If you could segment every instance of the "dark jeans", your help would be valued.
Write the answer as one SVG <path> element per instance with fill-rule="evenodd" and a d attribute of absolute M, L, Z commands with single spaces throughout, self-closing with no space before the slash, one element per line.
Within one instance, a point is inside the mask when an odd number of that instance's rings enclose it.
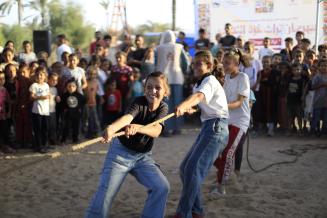
<path fill-rule="evenodd" d="M 175 112 L 174 111 L 175 107 L 180 104 L 183 100 L 183 85 L 174 84 L 170 84 L 170 88 L 171 94 L 168 99 L 169 113 Z M 172 131 L 180 131 L 183 124 L 183 118 L 181 117 L 178 118 L 170 119 L 166 121 L 165 131 L 171 132 Z"/>
<path fill-rule="evenodd" d="M 327 134 L 327 108 L 314 108 L 313 111 L 313 115 L 311 123 L 311 131 L 314 132 L 319 132 L 320 126 L 320 120 L 322 120 L 323 121 L 322 130 L 321 130 L 323 134 Z"/>
<path fill-rule="evenodd" d="M 46 147 L 47 142 L 48 138 L 48 132 L 49 120 L 49 116 L 46 116 L 38 114 L 32 113 L 32 122 L 34 134 L 34 148 L 37 150 L 39 150 Z"/>
<path fill-rule="evenodd" d="M 70 131 L 71 130 L 72 130 L 72 134 L 73 142 L 77 142 L 78 141 L 79 129 L 80 124 L 81 114 L 77 114 L 74 116 L 68 115 L 70 114 L 65 114 L 64 117 L 64 125 L 62 137 L 61 142 L 65 142 L 67 138 Z"/>
<path fill-rule="evenodd" d="M 4 145 L 9 145 L 10 143 L 9 131 L 9 127 L 8 120 L 0 120 L 0 140 L 3 140 L 0 143 L 0 149 L 4 143 Z"/>
<path fill-rule="evenodd" d="M 52 112 L 54 113 L 50 113 L 49 120 L 49 140 L 51 143 L 55 143 L 57 140 L 57 121 L 56 112 Z"/>

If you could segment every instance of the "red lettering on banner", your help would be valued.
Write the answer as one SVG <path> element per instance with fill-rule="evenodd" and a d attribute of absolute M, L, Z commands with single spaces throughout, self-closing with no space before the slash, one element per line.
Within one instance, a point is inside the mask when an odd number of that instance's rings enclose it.
<path fill-rule="evenodd" d="M 282 44 L 282 39 L 280 38 L 270 38 L 271 42 L 271 46 L 281 46 Z M 263 39 L 261 38 L 257 39 L 250 39 L 248 40 L 252 42 L 256 45 L 254 46 L 263 46 Z"/>

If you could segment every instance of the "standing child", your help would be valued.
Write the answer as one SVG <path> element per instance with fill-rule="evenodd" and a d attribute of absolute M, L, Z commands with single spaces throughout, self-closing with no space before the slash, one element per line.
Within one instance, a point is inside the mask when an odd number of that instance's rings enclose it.
<path fill-rule="evenodd" d="M 278 100 L 278 110 L 277 108 L 278 114 L 278 119 L 279 127 L 282 132 L 284 132 L 289 129 L 288 128 L 289 124 L 288 122 L 287 109 L 287 96 L 288 82 L 291 75 L 291 68 L 289 63 L 285 61 L 284 61 L 279 64 L 280 76 L 280 78 L 277 84 L 276 84 Z"/>
<path fill-rule="evenodd" d="M 61 100 L 57 90 L 56 86 L 58 83 L 59 76 L 57 73 L 54 73 L 50 74 L 48 81 L 50 92 L 50 97 L 49 101 L 50 105 L 49 112 L 50 112 L 49 123 L 49 144 L 52 145 L 56 145 L 57 143 L 57 130 L 58 132 L 57 125 L 57 120 L 56 107 L 57 103 L 60 103 L 60 99 Z"/>
<path fill-rule="evenodd" d="M 218 81 L 211 73 L 213 66 L 213 58 L 210 51 L 198 51 L 195 56 L 194 63 L 194 75 L 197 79 L 197 83 L 193 90 L 193 94 L 176 107 L 176 115 L 181 116 L 193 106 L 198 105 L 201 110 L 201 117 L 202 125 L 200 133 L 195 142 L 180 165 L 180 175 L 183 186 L 175 218 L 189 218 L 197 216 L 203 216 L 203 207 L 201 201 L 201 186 L 205 178 L 217 157 L 219 156 L 227 143 L 228 135 L 228 108 L 225 93 Z"/>
<path fill-rule="evenodd" d="M 295 122 L 295 118 L 297 119 L 297 123 L 299 128 L 297 133 L 301 134 L 302 130 L 302 123 L 303 109 L 302 107 L 303 93 L 305 82 L 302 75 L 302 68 L 301 64 L 297 63 L 293 63 L 291 67 L 292 73 L 291 77 L 288 82 L 287 104 L 287 108 L 289 119 L 289 135 L 292 131 L 292 129 L 296 130 Z"/>
<path fill-rule="evenodd" d="M 139 69 L 137 68 L 133 68 L 132 79 L 131 83 L 131 87 L 130 91 L 128 95 L 129 95 L 129 101 L 131 102 L 135 98 L 143 95 L 143 85 L 141 79 L 141 74 Z"/>
<path fill-rule="evenodd" d="M 319 60 L 318 65 L 319 73 L 313 78 L 312 83 L 312 88 L 315 92 L 313 102 L 313 116 L 311 126 L 311 132 L 315 132 L 318 135 L 320 135 L 319 129 L 320 125 L 319 126 L 321 117 L 323 121 L 322 129 L 322 133 L 327 135 L 327 60 Z"/>
<path fill-rule="evenodd" d="M 151 151 L 154 139 L 159 136 L 163 128 L 163 124 L 158 124 L 144 128 L 144 126 L 166 116 L 168 111 L 168 106 L 161 100 L 169 94 L 169 88 L 166 77 L 161 72 L 155 72 L 148 76 L 145 83 L 145 96 L 137 97 L 126 112 L 126 114 L 107 127 L 105 131 L 104 142 L 108 142 L 112 140 L 113 135 L 118 131 L 123 128 L 125 129 L 125 136 L 114 139 L 107 155 L 104 165 L 103 171 L 98 189 L 87 211 L 87 217 L 108 217 L 110 214 L 110 208 L 113 200 L 120 188 L 124 180 L 129 173 L 133 175 L 137 180 L 148 189 L 148 196 L 142 213 L 142 217 L 157 218 L 163 218 L 169 189 L 169 183 L 151 156 Z"/>
<path fill-rule="evenodd" d="M 122 97 L 120 91 L 117 89 L 116 80 L 110 78 L 107 83 L 108 83 L 106 89 L 105 95 L 104 98 L 105 104 L 104 117 L 104 125 L 108 125 L 115 121 L 120 115 L 122 108 Z"/>
<path fill-rule="evenodd" d="M 15 122 L 15 117 L 17 98 L 16 86 L 17 74 L 17 69 L 15 65 L 11 63 L 10 63 L 8 64 L 7 64 L 4 70 L 6 79 L 4 86 L 8 92 L 10 97 L 10 102 L 11 112 L 10 116 L 8 120 L 8 128 L 10 129 L 9 133 L 12 134 L 14 134 L 14 129 L 15 125 L 14 120 Z"/>
<path fill-rule="evenodd" d="M 90 66 L 87 71 L 88 75 L 88 86 L 86 90 L 86 99 L 88 123 L 87 138 L 94 138 L 97 134 L 100 129 L 100 125 L 97 110 L 97 102 L 96 98 L 97 92 L 99 88 L 99 84 L 97 79 L 98 77 L 98 71 L 96 67 Z"/>
<path fill-rule="evenodd" d="M 259 72 L 258 78 L 258 82 L 256 82 L 260 84 L 259 90 L 259 94 L 257 99 L 257 103 L 260 105 L 258 111 L 259 115 L 259 119 L 261 122 L 261 124 L 266 124 L 268 129 L 267 135 L 269 136 L 273 136 L 274 134 L 274 129 L 273 110 L 272 112 L 273 104 L 273 93 L 274 81 L 272 73 L 271 64 L 271 58 L 270 56 L 266 56 L 262 58 L 263 70 Z"/>
<path fill-rule="evenodd" d="M 64 68 L 63 74 L 62 77 L 63 81 L 67 82 L 66 81 L 72 78 L 76 81 L 77 87 L 77 91 L 81 94 L 83 95 L 83 88 L 84 90 L 87 86 L 87 82 L 85 74 L 85 72 L 82 68 L 78 67 L 79 61 L 77 54 L 73 53 L 68 56 L 68 59 L 69 63 L 67 68 Z"/>
<path fill-rule="evenodd" d="M 77 83 L 74 78 L 72 78 L 67 81 L 66 87 L 66 91 L 61 98 L 62 102 L 61 101 L 63 111 L 64 123 L 63 131 L 62 135 L 61 142 L 64 146 L 69 133 L 71 129 L 72 131 L 73 144 L 78 142 L 79 130 L 82 113 L 82 108 L 83 108 L 85 104 L 85 100 L 84 96 L 77 91 Z"/>
<path fill-rule="evenodd" d="M 33 61 L 37 61 L 37 58 L 35 53 L 33 52 L 31 43 L 29 41 L 25 40 L 24 42 L 23 40 L 23 45 L 24 51 L 20 53 L 19 52 L 18 59 L 20 63 L 23 63 L 28 64 L 32 62 Z"/>
<path fill-rule="evenodd" d="M 36 70 L 36 76 L 37 82 L 33 83 L 29 88 L 32 101 L 33 99 L 32 114 L 32 124 L 33 126 L 35 146 L 34 147 L 35 151 L 42 153 L 46 153 L 47 151 L 46 145 L 48 140 L 48 133 L 49 111 L 49 103 L 50 95 L 49 86 L 46 82 L 47 78 L 47 72 L 45 67 L 38 67 Z"/>
<path fill-rule="evenodd" d="M 19 69 L 18 77 L 16 82 L 16 86 L 17 100 L 15 110 L 15 125 L 16 139 L 16 143 L 18 143 L 19 147 L 24 148 L 28 147 L 32 142 L 32 129 L 31 110 L 31 106 L 32 100 L 31 102 L 29 87 L 31 86 L 32 82 L 30 78 L 30 73 L 29 66 L 25 64 L 22 64 Z"/>
<path fill-rule="evenodd" d="M 4 88 L 5 80 L 5 75 L 4 73 L 0 71 L 0 139 L 2 139 L 0 146 L 0 152 L 10 153 L 13 151 L 10 147 L 9 129 L 8 126 L 8 119 L 10 116 L 11 110 L 9 102 L 10 102 L 10 98 L 8 93 L 5 87 Z"/>
<path fill-rule="evenodd" d="M 121 93 L 122 97 L 122 109 L 124 110 L 127 104 L 127 95 L 129 91 L 130 87 L 130 83 L 132 74 L 132 68 L 126 64 L 127 53 L 123 52 L 117 52 L 116 54 L 117 64 L 112 67 L 111 71 L 111 75 L 117 82 L 117 87 Z"/>
<path fill-rule="evenodd" d="M 223 151 L 221 156 L 216 160 L 214 164 L 218 170 L 217 174 L 218 186 L 217 193 L 223 195 L 225 194 L 225 186 L 231 173 L 233 169 L 233 165 L 235 156 L 235 152 L 238 148 L 243 146 L 245 135 L 249 126 L 250 122 L 250 109 L 249 105 L 250 89 L 250 84 L 248 76 L 244 73 L 240 72 L 238 67 L 240 58 L 238 54 L 232 52 L 225 54 L 223 63 L 226 74 L 225 78 L 224 89 L 226 94 L 229 112 L 229 118 L 228 122 L 229 136 L 227 145 Z"/>
<path fill-rule="evenodd" d="M 4 71 L 5 67 L 9 64 L 10 64 L 14 65 L 18 70 L 18 63 L 14 61 L 14 51 L 10 48 L 5 48 L 2 53 L 2 57 L 4 61 L 4 62 L 0 64 L 0 71 Z"/>

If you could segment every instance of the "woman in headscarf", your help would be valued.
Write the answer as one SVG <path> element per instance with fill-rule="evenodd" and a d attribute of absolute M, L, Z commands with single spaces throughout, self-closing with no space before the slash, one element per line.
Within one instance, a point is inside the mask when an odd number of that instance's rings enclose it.
<path fill-rule="evenodd" d="M 171 91 L 171 94 L 168 100 L 169 109 L 170 113 L 173 112 L 176 106 L 183 101 L 183 89 L 184 77 L 183 72 L 185 73 L 187 71 L 188 63 L 188 58 L 184 50 L 182 45 L 176 43 L 176 37 L 174 31 L 168 30 L 161 34 L 160 44 L 156 47 L 155 56 L 155 70 L 159 71 L 164 73 L 168 79 Z M 170 119 L 167 121 L 165 130 L 163 134 L 165 136 L 169 136 L 173 134 L 180 134 L 181 130 L 181 126 L 183 121 L 181 117 L 177 119 Z"/>

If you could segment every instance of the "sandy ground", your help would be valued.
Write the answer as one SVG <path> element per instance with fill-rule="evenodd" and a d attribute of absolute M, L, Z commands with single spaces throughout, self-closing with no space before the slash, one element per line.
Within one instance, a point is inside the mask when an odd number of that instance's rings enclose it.
<path fill-rule="evenodd" d="M 227 188 L 227 196 L 217 200 L 209 200 L 208 194 L 215 179 L 215 171 L 213 167 L 204 183 L 202 191 L 206 210 L 206 218 L 237 217 L 311 217 L 320 218 L 327 217 L 327 139 L 284 137 L 280 136 L 272 138 L 262 137 L 250 138 L 250 160 L 257 169 L 274 162 L 292 160 L 296 157 L 278 151 L 289 149 L 293 145 L 294 151 L 303 153 L 296 163 L 276 166 L 260 173 L 255 173 L 250 170 L 245 158 L 243 159 L 242 174 L 239 180 L 233 176 Z M 40 157 L 34 157 L 6 160 L 1 157 L 0 162 L 0 218 L 15 217 L 83 217 L 86 208 L 97 187 L 107 145 L 97 144 L 77 152 L 68 154 L 55 159 L 40 160 Z M 157 139 L 153 152 L 154 159 L 160 164 L 171 185 L 171 189 L 166 210 L 166 217 L 171 217 L 174 213 L 178 202 L 181 186 L 178 174 L 178 167 L 185 154 L 195 139 L 198 132 L 198 127 L 190 127 L 183 130 L 182 135 L 166 138 Z M 111 214 L 112 218 L 134 218 L 139 217 L 146 197 L 146 191 L 132 176 L 128 176 L 114 202 Z M 25 151 L 18 155 L 26 155 Z M 318 145 L 324 149 L 319 149 Z"/>

